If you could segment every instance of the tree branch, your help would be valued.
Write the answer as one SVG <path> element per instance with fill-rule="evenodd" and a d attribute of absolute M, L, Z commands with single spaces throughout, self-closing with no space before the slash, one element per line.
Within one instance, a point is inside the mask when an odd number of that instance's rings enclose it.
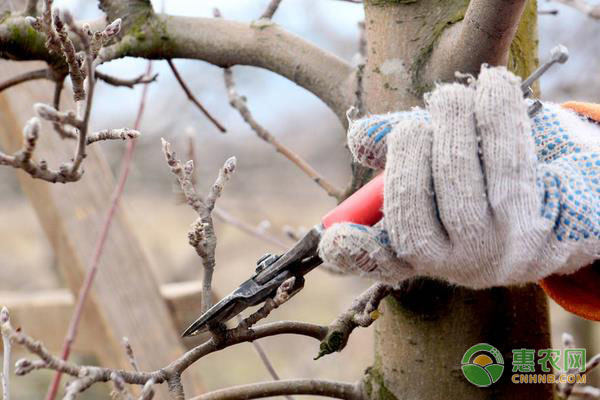
<path fill-rule="evenodd" d="M 267 8 L 259 18 L 260 19 L 271 19 L 277 10 L 282 0 L 271 0 Z"/>
<path fill-rule="evenodd" d="M 368 327 L 378 318 L 379 314 L 377 309 L 381 301 L 394 290 L 394 287 L 382 283 L 378 283 L 371 286 L 356 298 L 348 310 L 338 316 L 328 327 L 327 335 L 321 342 L 319 352 L 316 359 L 328 354 L 341 351 L 346 345 L 351 334 L 356 327 Z"/>
<path fill-rule="evenodd" d="M 155 74 L 150 76 L 142 74 L 132 79 L 125 79 L 112 76 L 101 72 L 96 70 L 95 73 L 95 77 L 101 80 L 110 85 L 118 87 L 125 87 L 132 88 L 138 84 L 145 84 L 150 83 L 155 81 L 158 75 L 159 74 Z"/>
<path fill-rule="evenodd" d="M 365 398 L 360 383 L 349 383 L 324 380 L 310 379 L 291 379 L 289 380 L 271 381 L 237 386 L 219 390 L 194 397 L 190 400 L 235 400 L 261 398 L 274 396 L 298 394 L 299 395 L 311 395 L 350 400 L 360 400 Z"/>
<path fill-rule="evenodd" d="M 197 106 L 197 107 L 213 124 L 217 129 L 223 133 L 227 132 L 226 131 L 225 127 L 211 115 L 208 111 L 199 101 L 193 94 L 179 73 L 172 60 L 168 59 L 167 58 L 167 62 L 176 79 L 190 101 Z"/>
<path fill-rule="evenodd" d="M 205 312 L 212 304 L 212 277 L 215 266 L 215 252 L 217 239 L 214 230 L 212 214 L 216 201 L 220 196 L 225 184 L 236 169 L 236 157 L 229 158 L 220 170 L 216 181 L 212 186 L 206 199 L 202 199 L 197 193 L 193 184 L 194 161 L 189 159 L 183 166 L 171 150 L 170 145 L 166 140 L 161 139 L 164 154 L 171 171 L 177 178 L 187 202 L 198 214 L 198 219 L 193 223 L 188 235 L 190 245 L 195 248 L 202 261 L 203 271 L 202 308 Z"/>
<path fill-rule="evenodd" d="M 29 71 L 12 78 L 10 78 L 0 84 L 0 92 L 11 87 L 28 81 L 40 79 L 49 79 L 49 70 L 46 68 L 38 70 Z"/>
<path fill-rule="evenodd" d="M 10 379 L 11 369 L 10 364 L 11 354 L 10 331 L 13 327 L 10 327 L 9 312 L 5 306 L 0 311 L 0 333 L 2 337 L 3 351 L 3 366 L 1 374 L 2 386 L 3 400 L 10 400 Z"/>
<path fill-rule="evenodd" d="M 491 65 L 507 65 L 510 45 L 516 33 L 520 19 L 526 4 L 526 0 L 471 0 L 463 20 L 452 27 L 446 29 L 431 57 L 424 74 L 425 82 L 432 82 L 434 77 L 438 80 L 454 80 L 456 71 L 478 75 L 482 63 L 487 63 Z"/>
<path fill-rule="evenodd" d="M 224 68 L 224 77 L 230 104 L 234 108 L 238 111 L 244 120 L 255 132 L 260 138 L 273 146 L 276 150 L 293 163 L 331 196 L 339 200 L 344 193 L 334 186 L 324 178 L 308 163 L 289 148 L 277 140 L 274 136 L 255 120 L 247 106 L 244 98 L 238 94 L 236 90 L 232 72 L 230 68 Z"/>
<path fill-rule="evenodd" d="M 197 18 L 146 13 L 139 17 L 144 23 L 137 24 L 136 32 L 129 32 L 128 16 L 124 7 L 120 12 L 109 14 L 111 18 L 117 15 L 124 17 L 122 39 L 100 52 L 101 61 L 107 61 L 128 56 L 152 59 L 169 59 L 182 58 L 202 60 L 223 67 L 235 65 L 249 65 L 267 69 L 285 77 L 313 93 L 329 106 L 343 124 L 347 124 L 345 112 L 353 104 L 354 71 L 350 65 L 335 55 L 323 50 L 301 38 L 286 31 L 272 22 L 262 23 L 245 23 L 212 18 Z M 64 60 L 59 55 L 51 54 L 43 45 L 46 37 L 34 30 L 23 17 L 10 16 L 0 22 L 0 57 L 17 60 L 43 60 L 64 70 L 65 66 Z M 89 23 L 93 27 L 102 26 L 103 19 Z"/>
<path fill-rule="evenodd" d="M 596 5 L 591 4 L 584 0 L 553 0 L 573 8 L 579 11 L 588 17 L 595 19 L 600 19 L 600 5 L 596 4 Z"/>

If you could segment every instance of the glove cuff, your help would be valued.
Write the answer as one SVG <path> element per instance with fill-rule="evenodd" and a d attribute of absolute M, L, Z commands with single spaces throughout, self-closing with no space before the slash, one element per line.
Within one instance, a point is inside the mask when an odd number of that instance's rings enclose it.
<path fill-rule="evenodd" d="M 578 316 L 589 320 L 600 321 L 600 292 L 598 289 L 600 282 L 600 259 L 592 264 L 569 275 L 552 275 L 540 281 L 540 285 L 549 297 L 566 310 Z M 572 101 L 562 104 L 562 107 L 569 109 L 594 121 L 600 123 L 600 104 L 596 104 Z"/>

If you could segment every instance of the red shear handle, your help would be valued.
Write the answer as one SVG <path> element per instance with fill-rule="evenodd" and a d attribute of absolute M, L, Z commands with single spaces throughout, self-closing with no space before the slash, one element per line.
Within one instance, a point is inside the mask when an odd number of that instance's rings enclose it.
<path fill-rule="evenodd" d="M 381 173 L 349 197 L 326 215 L 322 220 L 323 228 L 328 228 L 336 223 L 345 222 L 349 222 L 371 226 L 378 222 L 383 216 L 382 209 L 383 205 L 384 183 L 384 178 L 383 173 Z"/>

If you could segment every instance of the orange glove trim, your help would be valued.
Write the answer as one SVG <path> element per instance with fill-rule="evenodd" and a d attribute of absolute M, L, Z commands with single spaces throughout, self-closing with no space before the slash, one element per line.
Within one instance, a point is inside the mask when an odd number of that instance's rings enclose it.
<path fill-rule="evenodd" d="M 566 310 L 576 315 L 589 320 L 600 321 L 600 260 L 569 275 L 552 275 L 540 281 L 540 285 L 549 297 Z M 600 104 L 596 104 L 571 101 L 563 104 L 563 107 L 570 109 L 595 121 L 600 123 Z"/>

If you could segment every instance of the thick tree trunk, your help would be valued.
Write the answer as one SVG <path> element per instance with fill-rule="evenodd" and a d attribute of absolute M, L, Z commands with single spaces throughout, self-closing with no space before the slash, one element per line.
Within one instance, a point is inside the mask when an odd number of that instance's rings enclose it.
<path fill-rule="evenodd" d="M 375 364 L 367 371 L 366 388 L 371 398 L 426 399 L 482 399 L 486 398 L 519 399 L 548 399 L 552 397 L 552 386 L 539 384 L 514 384 L 510 382 L 512 350 L 522 348 L 539 349 L 551 347 L 547 306 L 545 296 L 537 285 L 514 288 L 498 288 L 480 291 L 448 286 L 443 283 L 424 279 L 411 283 L 398 297 L 386 299 L 376 329 L 376 350 Z M 368 0 L 365 5 L 368 54 L 364 80 L 364 98 L 368 112 L 387 112 L 421 104 L 422 94 L 432 87 L 432 79 L 439 79 L 440 75 L 424 78 L 441 69 L 429 64 L 430 58 L 447 29 L 458 29 L 468 4 L 467 0 Z M 462 356 L 469 347 L 481 342 L 488 343 L 500 350 L 505 360 L 505 371 L 500 381 L 487 388 L 479 388 L 469 383 L 463 376 L 460 368 Z M 508 62 L 510 68 L 523 76 L 528 75 L 537 62 L 535 1 L 528 1 Z M 471 66 L 466 66 L 467 72 L 473 73 Z"/>

